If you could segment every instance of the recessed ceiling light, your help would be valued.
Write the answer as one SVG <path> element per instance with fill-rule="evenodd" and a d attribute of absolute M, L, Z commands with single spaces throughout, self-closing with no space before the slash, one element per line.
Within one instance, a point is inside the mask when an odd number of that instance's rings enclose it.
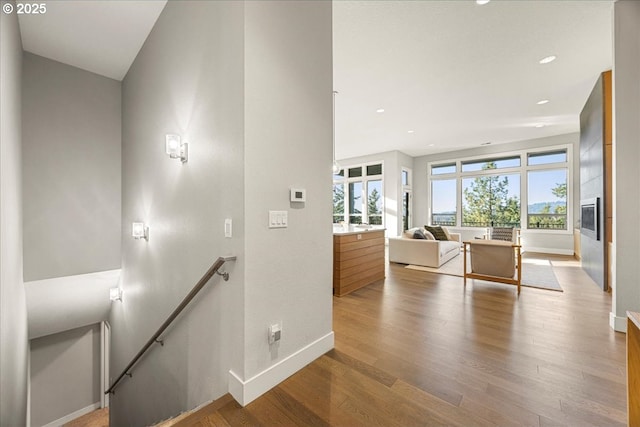
<path fill-rule="evenodd" d="M 545 126 L 545 124 L 539 123 L 541 124 L 536 124 L 535 127 L 537 128 L 541 128 Z"/>
<path fill-rule="evenodd" d="M 541 105 L 545 104 L 549 102 L 549 100 L 545 99 L 539 101 L 538 100 L 537 105 Z"/>
<path fill-rule="evenodd" d="M 378 109 L 375 111 L 378 113 L 383 113 L 385 110 L 382 108 Z"/>
<path fill-rule="evenodd" d="M 427 146 L 432 147 L 436 144 L 431 143 L 433 144 L 430 144 Z"/>
<path fill-rule="evenodd" d="M 490 145 L 491 143 L 491 141 L 489 141 L 487 142 L 482 143 L 479 145 L 483 146 Z"/>
<path fill-rule="evenodd" d="M 409 134 L 413 134 L 414 132 L 414 130 L 409 130 L 407 131 Z"/>
<path fill-rule="evenodd" d="M 490 2 L 490 0 L 476 0 L 476 3 L 479 5 L 484 5 Z"/>
<path fill-rule="evenodd" d="M 542 64 L 547 64 L 553 61 L 557 58 L 555 55 L 551 55 L 546 57 L 545 57 L 540 60 L 539 63 Z"/>

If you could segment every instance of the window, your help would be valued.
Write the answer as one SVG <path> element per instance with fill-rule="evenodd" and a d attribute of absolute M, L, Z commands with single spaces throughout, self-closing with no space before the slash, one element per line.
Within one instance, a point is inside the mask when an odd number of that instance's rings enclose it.
<path fill-rule="evenodd" d="M 362 167 L 358 167 L 356 168 L 351 168 L 348 170 L 348 174 L 349 178 L 357 177 L 361 177 L 362 175 Z"/>
<path fill-rule="evenodd" d="M 401 171 L 402 193 L 402 217 L 403 231 L 408 230 L 412 225 L 412 172 L 410 169 L 402 167 Z"/>
<path fill-rule="evenodd" d="M 434 175 L 439 175 L 444 174 L 455 173 L 456 171 L 456 165 L 457 164 L 454 163 L 450 164 L 444 164 L 432 166 L 431 170 L 431 174 Z"/>
<path fill-rule="evenodd" d="M 528 154 L 528 165 L 539 165 L 555 163 L 566 163 L 567 159 L 567 154 L 566 150 L 562 150 L 558 151 L 547 152 L 537 153 L 532 153 Z"/>
<path fill-rule="evenodd" d="M 520 174 L 510 174 L 506 175 L 485 175 L 462 179 L 463 194 L 462 226 L 469 227 L 520 227 Z"/>
<path fill-rule="evenodd" d="M 334 206 L 333 223 L 358 224 L 365 223 L 382 226 L 384 221 L 382 163 L 376 163 L 359 166 L 352 166 L 346 169 L 346 178 L 344 171 L 333 175 L 333 202 Z"/>
<path fill-rule="evenodd" d="M 367 182 L 367 209 L 368 223 L 371 225 L 382 225 L 382 202 L 381 198 L 382 190 L 382 180 L 372 180 Z"/>
<path fill-rule="evenodd" d="M 539 230 L 569 230 L 568 221 L 572 214 L 572 206 L 566 202 L 570 200 L 571 146 L 567 145 L 544 150 L 525 150 L 491 157 L 473 158 L 444 162 L 430 165 L 430 186 L 431 194 L 429 207 L 431 214 L 430 220 L 433 225 L 443 225 L 469 227 L 503 226 Z"/>
<path fill-rule="evenodd" d="M 335 224 L 339 223 L 344 220 L 344 183 L 334 183 L 333 188 L 333 223 Z"/>
<path fill-rule="evenodd" d="M 567 169 L 555 169 L 553 170 L 528 171 L 528 188 L 527 227 L 530 229 L 567 229 Z"/>
<path fill-rule="evenodd" d="M 448 179 L 446 180 L 433 180 L 431 184 L 432 190 L 432 204 L 431 225 L 456 226 L 457 207 L 456 186 L 456 179 Z"/>
<path fill-rule="evenodd" d="M 403 169 L 401 175 L 401 181 L 403 186 L 407 186 L 410 185 L 409 182 L 409 171 L 405 169 Z"/>
<path fill-rule="evenodd" d="M 360 181 L 356 182 L 352 182 L 348 184 L 349 192 L 349 224 L 362 224 L 362 215 L 363 211 L 362 206 L 362 195 L 363 183 Z"/>
<path fill-rule="evenodd" d="M 518 156 L 516 157 L 511 157 L 495 159 L 480 160 L 468 161 L 462 162 L 462 172 L 470 172 L 483 170 L 490 169 L 498 169 L 514 167 L 520 167 L 520 157 Z"/>

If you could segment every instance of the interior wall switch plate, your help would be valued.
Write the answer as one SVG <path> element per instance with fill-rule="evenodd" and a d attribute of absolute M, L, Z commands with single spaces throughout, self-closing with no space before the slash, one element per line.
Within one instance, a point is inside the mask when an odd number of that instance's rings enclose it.
<path fill-rule="evenodd" d="M 225 225 L 224 230 L 225 234 L 225 238 L 231 238 L 232 236 L 232 219 L 227 218 L 226 220 L 225 218 Z"/>
<path fill-rule="evenodd" d="M 288 225 L 288 211 L 269 211 L 269 228 L 286 228 Z"/>

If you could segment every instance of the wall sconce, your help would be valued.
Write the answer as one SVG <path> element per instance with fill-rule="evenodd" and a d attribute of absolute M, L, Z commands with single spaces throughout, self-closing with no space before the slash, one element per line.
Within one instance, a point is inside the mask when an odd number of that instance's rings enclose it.
<path fill-rule="evenodd" d="M 188 160 L 188 144 L 186 141 L 181 143 L 181 139 L 180 135 L 170 134 L 166 134 L 166 152 L 170 158 L 175 159 L 180 159 L 182 163 L 186 163 Z"/>
<path fill-rule="evenodd" d="M 118 301 L 122 302 L 122 289 L 119 287 L 113 287 L 115 288 L 110 288 L 110 300 L 113 301 Z"/>
<path fill-rule="evenodd" d="M 149 227 L 144 224 L 145 223 L 139 222 L 135 222 L 133 223 L 132 224 L 132 236 L 136 239 L 145 239 L 147 242 L 149 239 Z"/>

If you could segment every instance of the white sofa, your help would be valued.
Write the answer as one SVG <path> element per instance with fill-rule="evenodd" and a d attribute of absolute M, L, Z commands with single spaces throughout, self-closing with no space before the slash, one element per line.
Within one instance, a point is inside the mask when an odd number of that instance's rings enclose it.
<path fill-rule="evenodd" d="M 389 237 L 389 261 L 392 262 L 438 268 L 445 263 L 460 254 L 461 240 L 461 235 L 458 233 L 449 233 L 451 240 L 445 241 L 418 239 L 414 239 L 403 236 L 401 237 Z"/>

